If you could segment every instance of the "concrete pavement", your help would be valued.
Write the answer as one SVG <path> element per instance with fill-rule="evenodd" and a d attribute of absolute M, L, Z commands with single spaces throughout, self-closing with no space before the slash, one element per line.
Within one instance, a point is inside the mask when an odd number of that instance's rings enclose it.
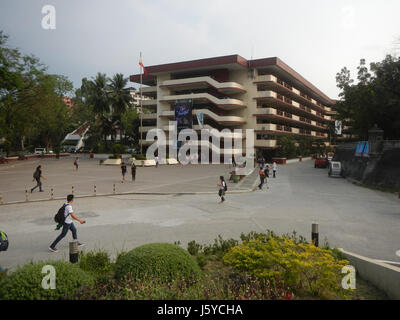
<path fill-rule="evenodd" d="M 395 195 L 367 189 L 354 185 L 343 179 L 337 178 L 329 178 L 325 169 L 314 169 L 311 160 L 279 167 L 276 179 L 268 179 L 269 189 L 241 194 L 227 194 L 227 202 L 218 205 L 218 196 L 214 185 L 215 194 L 189 195 L 163 195 L 156 196 L 130 195 L 77 199 L 74 204 L 74 210 L 78 216 L 86 219 L 87 224 L 77 226 L 79 239 L 87 244 L 84 251 L 99 248 L 108 250 L 114 256 L 119 252 L 149 242 L 168 242 L 181 241 L 184 245 L 192 239 L 202 243 L 210 243 L 220 234 L 225 238 L 230 237 L 239 238 L 241 232 L 273 230 L 278 233 L 285 233 L 294 231 L 310 239 L 311 222 L 319 222 L 320 243 L 323 244 L 325 236 L 331 245 L 372 258 L 400 262 L 400 258 L 395 253 L 400 247 L 400 202 Z M 8 234 L 10 241 L 9 251 L 0 253 L 0 264 L 4 267 L 13 268 L 17 265 L 33 260 L 68 258 L 68 243 L 72 237 L 69 235 L 58 244 L 59 253 L 48 253 L 48 246 L 60 232 L 54 230 L 53 217 L 63 201 L 48 202 L 0 206 L 0 229 Z M 202 178 L 192 174 L 192 179 Z M 188 185 L 195 186 L 188 181 Z"/>

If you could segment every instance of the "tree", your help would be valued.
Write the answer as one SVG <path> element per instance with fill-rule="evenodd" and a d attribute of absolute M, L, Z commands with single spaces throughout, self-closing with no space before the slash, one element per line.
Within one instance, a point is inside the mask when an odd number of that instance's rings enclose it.
<path fill-rule="evenodd" d="M 354 81 L 350 78 L 350 73 L 345 67 L 336 75 L 337 85 L 341 90 L 340 95 L 341 99 L 337 106 L 338 114 L 338 118 L 347 122 L 352 126 L 352 134 L 358 135 L 360 139 L 368 139 L 368 130 L 376 124 L 384 130 L 385 138 L 390 139 L 400 139 L 400 59 L 388 55 L 382 62 L 370 64 L 370 71 L 366 66 L 365 60 L 361 59 L 358 69 L 357 84 L 353 84 Z"/>
<path fill-rule="evenodd" d="M 280 156 L 288 158 L 288 159 L 296 157 L 296 141 L 293 137 L 289 136 L 281 136 L 279 139 L 279 143 L 280 147 L 279 152 Z"/>
<path fill-rule="evenodd" d="M 0 30 L 0 125 L 0 135 L 3 139 L 7 152 L 25 150 L 25 144 L 43 144 L 48 148 L 59 143 L 65 133 L 64 129 L 69 122 L 66 107 L 62 100 L 63 96 L 72 90 L 72 84 L 63 76 L 47 74 L 45 66 L 36 57 L 24 55 L 17 49 L 7 48 L 6 43 L 8 38 Z"/>

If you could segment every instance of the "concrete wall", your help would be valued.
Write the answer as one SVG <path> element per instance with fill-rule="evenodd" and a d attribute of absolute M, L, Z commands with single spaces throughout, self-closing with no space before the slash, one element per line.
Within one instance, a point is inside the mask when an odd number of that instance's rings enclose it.
<path fill-rule="evenodd" d="M 342 164 L 342 172 L 344 177 L 348 177 L 357 180 L 355 181 L 377 187 L 390 188 L 396 190 L 400 189 L 400 141 L 382 141 L 379 146 L 379 153 L 372 155 L 369 157 L 356 157 L 355 154 L 357 143 L 351 143 L 340 145 L 335 152 L 334 161 L 340 161 Z"/>
<path fill-rule="evenodd" d="M 360 276 L 362 278 L 368 281 L 387 294 L 390 299 L 400 300 L 400 268 L 387 264 L 349 252 L 340 249 L 344 256 L 349 260 L 351 265 L 355 267 L 356 271 Z"/>

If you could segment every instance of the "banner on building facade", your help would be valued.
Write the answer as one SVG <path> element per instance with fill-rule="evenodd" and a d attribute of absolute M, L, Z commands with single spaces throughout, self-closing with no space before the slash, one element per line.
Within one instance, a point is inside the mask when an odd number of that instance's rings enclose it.
<path fill-rule="evenodd" d="M 175 107 L 175 120 L 177 123 L 177 129 L 178 135 L 181 130 L 190 128 L 191 129 L 193 125 L 193 114 L 192 116 L 193 100 L 191 99 L 179 99 L 181 100 L 176 100 Z"/>
<path fill-rule="evenodd" d="M 204 115 L 203 113 L 199 113 L 198 115 L 197 113 L 197 118 L 198 124 L 201 130 L 202 128 L 203 130 L 204 120 Z"/>

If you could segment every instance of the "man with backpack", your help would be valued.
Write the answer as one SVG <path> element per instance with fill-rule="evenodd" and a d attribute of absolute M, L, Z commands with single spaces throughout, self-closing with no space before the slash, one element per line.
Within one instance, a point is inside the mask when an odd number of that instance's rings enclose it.
<path fill-rule="evenodd" d="M 72 204 L 75 196 L 71 194 L 67 196 L 67 201 L 58 211 L 54 219 L 57 223 L 63 226 L 62 232 L 50 246 L 49 250 L 53 252 L 58 252 L 55 245 L 65 237 L 69 230 L 71 230 L 72 234 L 74 240 L 77 240 L 77 231 L 72 219 L 77 221 L 81 224 L 83 224 L 87 221 L 81 220 L 75 216 L 72 208 Z M 84 244 L 78 242 L 78 247 L 84 246 Z"/>
<path fill-rule="evenodd" d="M 0 231 L 0 251 L 7 251 L 9 244 L 8 238 L 6 234 L 4 232 Z"/>
<path fill-rule="evenodd" d="M 34 192 L 32 191 L 38 187 L 39 187 L 39 192 L 43 192 L 42 188 L 42 184 L 40 179 L 42 178 L 46 180 L 47 180 L 42 174 L 41 165 L 39 165 L 36 169 L 33 175 L 33 178 L 35 178 L 31 181 L 35 181 L 36 179 L 37 185 L 33 188 L 31 189 L 31 193 Z"/>

